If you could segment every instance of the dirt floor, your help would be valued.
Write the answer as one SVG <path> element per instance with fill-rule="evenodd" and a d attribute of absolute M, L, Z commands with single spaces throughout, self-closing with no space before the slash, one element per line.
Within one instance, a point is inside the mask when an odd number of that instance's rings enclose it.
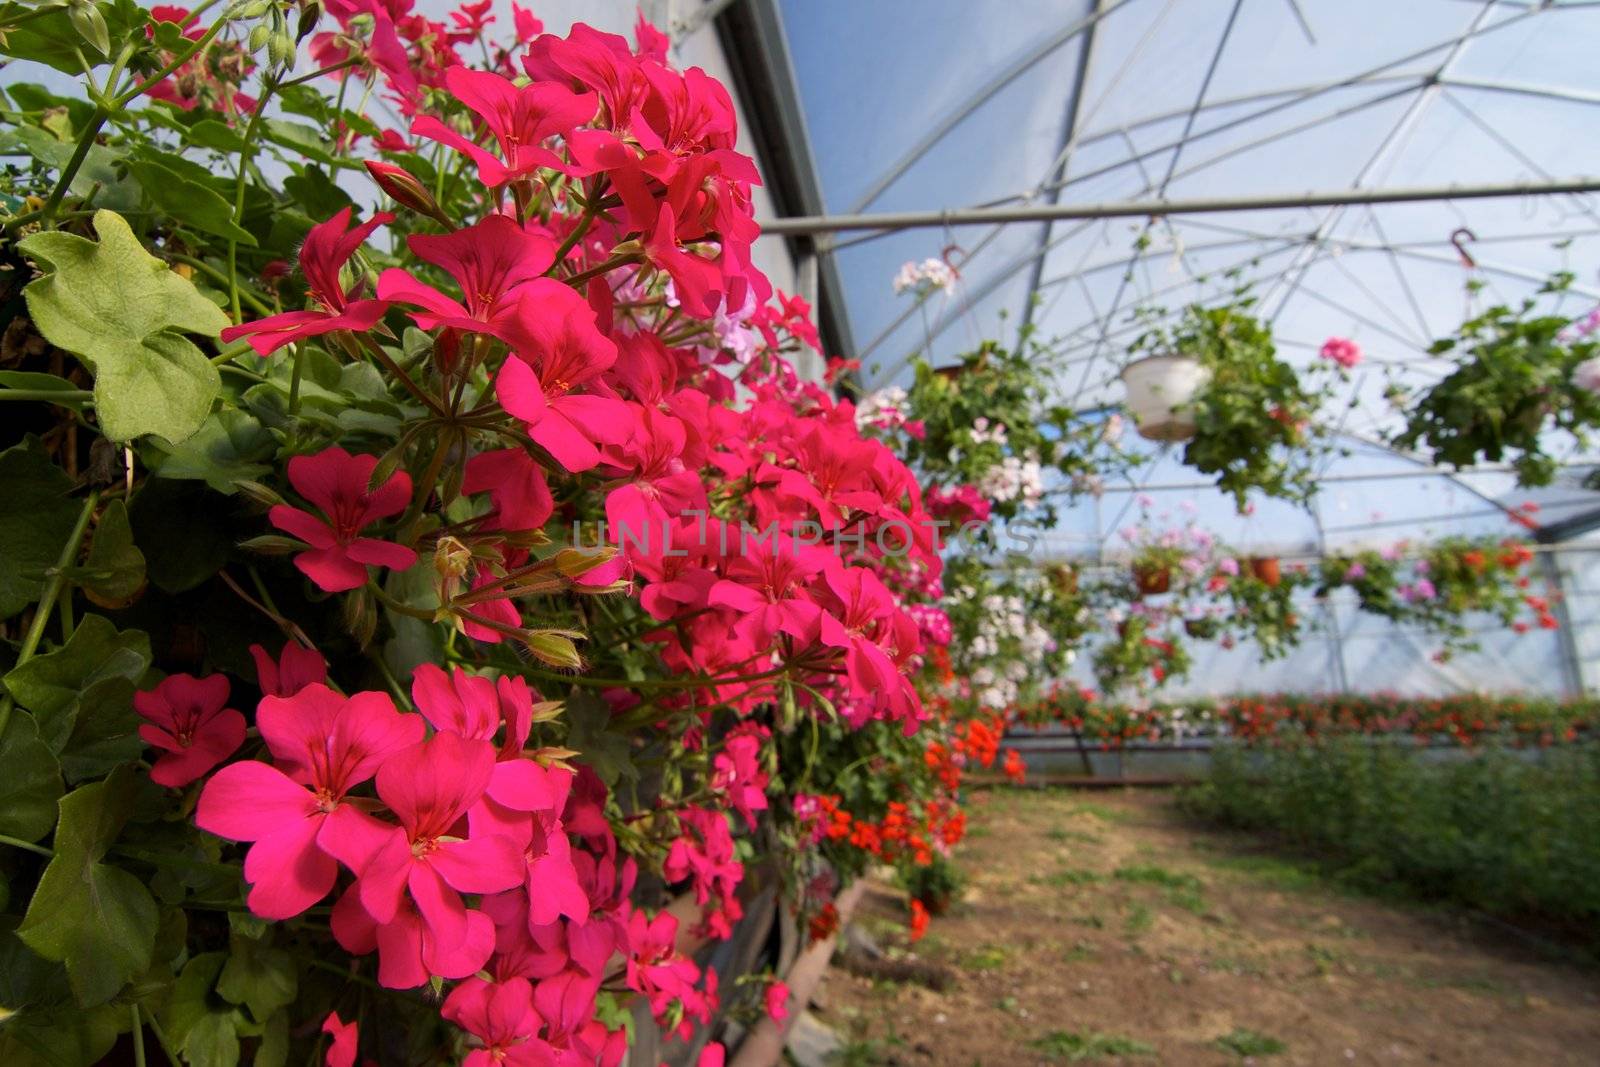
<path fill-rule="evenodd" d="M 956 857 L 969 882 L 966 893 L 915 948 L 915 958 L 948 967 L 955 980 L 947 992 L 845 973 L 836 962 L 821 986 L 811 1011 L 846 1042 L 835 1063 L 982 1066 L 1082 1062 L 1183 1065 L 1300 1064 L 1600 1065 L 1600 970 L 1563 961 L 1526 940 L 1455 912 L 1383 901 L 1350 893 L 1253 837 L 1202 829 L 1178 812 L 1171 792 L 1133 791 L 1102 793 L 1026 790 L 979 793 L 974 799 L 971 835 Z M 856 919 L 892 957 L 905 947 L 904 895 L 874 883 Z"/>

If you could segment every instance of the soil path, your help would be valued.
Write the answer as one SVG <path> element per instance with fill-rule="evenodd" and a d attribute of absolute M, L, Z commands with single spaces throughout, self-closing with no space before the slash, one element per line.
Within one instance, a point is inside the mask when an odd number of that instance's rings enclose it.
<path fill-rule="evenodd" d="M 1004 1067 L 1071 1062 L 1195 1065 L 1296 1064 L 1600 1065 L 1600 972 L 1553 960 L 1523 942 L 1455 913 L 1389 903 L 1348 893 L 1249 836 L 1200 829 L 1176 810 L 1171 793 L 1008 790 L 976 794 L 969 838 L 956 857 L 969 882 L 965 897 L 934 923 L 915 955 L 950 967 L 957 981 L 944 993 L 830 971 L 818 994 L 814 1013 L 848 1042 L 836 1063 Z M 905 946 L 903 895 L 874 884 L 856 918 L 885 947 Z"/>

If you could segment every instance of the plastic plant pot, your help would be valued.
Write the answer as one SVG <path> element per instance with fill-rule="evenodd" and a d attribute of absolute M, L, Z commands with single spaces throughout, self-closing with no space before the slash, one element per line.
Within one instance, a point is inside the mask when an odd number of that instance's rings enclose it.
<path fill-rule="evenodd" d="M 1210 378 L 1210 372 L 1193 357 L 1169 354 L 1145 357 L 1127 365 L 1121 373 L 1127 396 L 1126 402 L 1140 435 L 1147 439 L 1167 442 L 1188 440 L 1194 436 L 1197 428 L 1192 407 L 1195 397 Z"/>

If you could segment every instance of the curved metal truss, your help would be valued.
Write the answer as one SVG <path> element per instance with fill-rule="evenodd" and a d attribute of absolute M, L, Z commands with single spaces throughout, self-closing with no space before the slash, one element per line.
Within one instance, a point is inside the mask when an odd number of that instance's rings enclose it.
<path fill-rule="evenodd" d="M 1291 359 L 1311 360 L 1327 335 L 1354 336 L 1370 357 L 1341 398 L 1365 401 L 1342 429 L 1380 443 L 1396 420 L 1380 397 L 1387 383 L 1426 384 L 1446 369 L 1426 348 L 1460 323 L 1473 303 L 1521 300 L 1557 268 L 1580 272 L 1563 308 L 1576 316 L 1600 301 L 1600 206 L 1590 191 L 1473 202 L 1448 196 L 1412 203 L 1281 203 L 1307 190 L 1349 189 L 1357 200 L 1413 185 L 1550 185 L 1600 173 L 1600 150 L 1587 135 L 1599 99 L 1582 42 L 1600 36 L 1598 0 L 1413 0 L 1405 5 L 1357 0 L 1333 8 L 1290 0 L 1077 0 L 1073 3 L 935 0 L 890 48 L 882 42 L 883 12 L 843 0 L 744 0 L 782 12 L 826 207 L 862 214 L 1002 207 L 1040 213 L 1087 204 L 1227 199 L 1240 204 L 1226 214 L 1165 211 L 1147 218 L 1102 217 L 826 233 L 814 244 L 837 270 L 867 384 L 892 382 L 916 355 L 946 363 L 980 336 L 1028 326 L 1045 349 L 1060 392 L 1085 410 L 1114 400 L 1133 307 L 1176 307 L 1247 282 Z M 962 268 L 957 294 L 896 302 L 888 284 L 895 265 L 943 250 Z M 960 91 L 929 91 L 929 76 L 946 76 Z M 881 134 L 865 152 L 859 123 Z"/>

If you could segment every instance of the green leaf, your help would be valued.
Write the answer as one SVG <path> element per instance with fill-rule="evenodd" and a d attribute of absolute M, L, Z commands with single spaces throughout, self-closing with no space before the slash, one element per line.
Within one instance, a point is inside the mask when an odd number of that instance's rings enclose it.
<path fill-rule="evenodd" d="M 41 737 L 55 754 L 64 752 L 72 735 L 81 704 L 87 694 L 105 682 L 117 683 L 117 696 L 101 690 L 96 695 L 96 702 L 119 698 L 130 702 L 135 682 L 151 664 L 149 638 L 137 629 L 120 633 L 106 618 L 91 614 L 83 617 L 66 645 L 53 652 L 35 657 L 4 675 L 4 687 L 38 720 Z"/>
<path fill-rule="evenodd" d="M 98 207 L 129 211 L 138 206 L 140 188 L 118 165 L 123 157 L 115 150 L 98 144 L 91 146 L 69 185 L 69 191 L 76 196 L 87 196 L 94 191 Z M 60 140 L 42 128 L 19 126 L 14 132 L 17 143 L 35 159 L 49 167 L 61 172 L 76 150 L 76 139 Z"/>
<path fill-rule="evenodd" d="M 60 752 L 61 770 L 69 783 L 102 776 L 121 764 L 138 758 L 145 748 L 137 732 L 141 720 L 133 708 L 132 699 L 135 688 L 133 682 L 123 678 L 109 678 L 89 686 L 82 695 L 72 718 L 71 731 Z"/>
<path fill-rule="evenodd" d="M 235 541 L 224 525 L 216 496 L 209 490 L 192 482 L 159 477 L 149 480 L 133 499 L 130 512 L 135 538 L 145 552 L 148 576 L 152 584 L 166 593 L 179 593 L 195 588 L 217 573 L 227 560 Z"/>
<path fill-rule="evenodd" d="M 288 1012 L 280 1011 L 269 1020 L 265 1027 L 251 1067 L 286 1067 L 289 1050 Z"/>
<path fill-rule="evenodd" d="M 264 947 L 260 942 L 237 936 L 233 941 L 232 951 L 217 980 L 216 989 L 219 995 L 233 1004 L 246 1006 L 256 1021 L 265 1023 L 280 1009 L 293 1002 L 298 986 L 294 959 L 286 951 Z"/>
<path fill-rule="evenodd" d="M 234 223 L 233 206 L 219 194 L 201 183 L 187 179 L 175 171 L 148 159 L 140 159 L 130 162 L 130 168 L 147 195 L 158 208 L 184 225 L 252 247 L 257 243 L 253 234 Z"/>
<path fill-rule="evenodd" d="M 233 1017 L 219 1013 L 209 1013 L 195 1023 L 183 1044 L 183 1056 L 189 1067 L 237 1067 L 240 1051 L 236 1021 Z"/>
<path fill-rule="evenodd" d="M 63 4 L 59 9 L 28 21 L 7 31 L 0 39 L 0 53 L 13 57 L 43 63 L 72 76 L 80 76 L 83 72 L 80 56 L 92 66 L 99 66 L 109 61 L 109 57 L 95 54 L 93 50 L 84 48 L 84 40 L 73 20 L 68 5 Z M 101 3 L 93 5 L 105 24 L 107 44 L 122 43 L 135 28 L 142 29 L 148 15 L 132 3 Z"/>
<path fill-rule="evenodd" d="M 0 499 L 6 503 L 0 510 L 0 619 L 14 615 L 41 596 L 45 570 L 54 566 L 75 524 L 81 505 L 69 497 L 74 481 L 45 455 L 35 438 L 0 452 Z"/>
<path fill-rule="evenodd" d="M 300 173 L 284 179 L 284 190 L 314 218 L 328 218 L 343 208 L 353 206 L 353 202 L 348 194 L 330 179 L 322 169 L 309 165 Z"/>
<path fill-rule="evenodd" d="M 212 994 L 228 958 L 223 952 L 208 952 L 196 956 L 187 963 L 173 987 L 161 1018 L 169 1040 L 180 1048 L 189 1067 L 235 1067 L 239 1059 L 238 1026 L 244 1021 L 237 1010 L 222 1007 L 213 1001 Z"/>
<path fill-rule="evenodd" d="M 159 922 L 158 908 L 145 886 L 130 872 L 101 862 L 128 818 L 137 784 L 132 767 L 121 768 L 104 781 L 84 785 L 59 802 L 60 819 L 54 839 L 55 855 L 46 868 L 17 935 L 41 957 L 65 963 L 74 997 L 81 1006 L 90 1007 L 110 1001 L 130 979 L 149 968 Z"/>
<path fill-rule="evenodd" d="M 185 280 L 143 249 L 122 216 L 102 209 L 93 216 L 100 242 L 56 231 L 35 234 L 19 242 L 19 248 L 52 270 L 25 288 L 29 312 L 40 332 L 52 343 L 78 355 L 95 373 L 95 408 L 105 434 L 117 442 L 152 433 L 178 443 L 199 429 L 220 389 L 220 373 L 194 344 L 180 335 L 185 332 L 216 336 L 227 323 L 227 317 Z"/>
<path fill-rule="evenodd" d="M 220 121 L 213 119 L 203 119 L 187 129 L 183 139 L 190 144 L 235 155 L 243 149 L 245 143 L 238 133 Z"/>
<path fill-rule="evenodd" d="M 54 828 L 57 812 L 56 806 L 64 791 L 58 762 L 47 746 L 39 738 L 37 726 L 32 717 L 24 714 L 12 714 L 0 739 L 0 833 L 34 843 L 47 835 Z"/>
<path fill-rule="evenodd" d="M 274 454 L 278 444 L 269 431 L 250 413 L 237 410 L 224 410 L 213 413 L 196 433 L 177 446 L 163 443 L 155 446 L 167 456 L 156 469 L 160 478 L 203 480 L 211 489 L 232 496 L 239 481 L 256 480 L 272 469 L 268 461 Z"/>
<path fill-rule="evenodd" d="M 266 139 L 280 146 L 293 150 L 296 154 L 330 166 L 336 164 L 328 143 L 316 127 L 280 119 L 267 119 L 260 126 Z"/>
<path fill-rule="evenodd" d="M 135 545 L 125 503 L 115 498 L 105 509 L 95 529 L 90 549 L 83 568 L 87 574 L 80 583 L 91 601 L 102 607 L 112 609 L 124 607 L 134 600 L 145 585 L 145 562 L 143 554 Z"/>
<path fill-rule="evenodd" d="M 583 759 L 608 786 L 614 786 L 621 777 L 637 781 L 638 773 L 631 760 L 628 739 L 621 734 L 606 729 L 611 717 L 610 707 L 603 699 L 580 687 L 574 687 L 566 702 L 565 717 L 569 727 L 566 745 L 582 754 Z"/>

